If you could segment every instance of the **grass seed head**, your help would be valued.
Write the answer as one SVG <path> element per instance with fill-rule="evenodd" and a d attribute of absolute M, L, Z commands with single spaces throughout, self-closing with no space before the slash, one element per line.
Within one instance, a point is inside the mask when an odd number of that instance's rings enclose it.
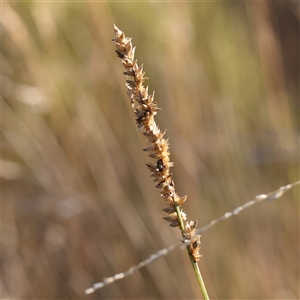
<path fill-rule="evenodd" d="M 127 94 L 133 108 L 136 119 L 137 131 L 143 131 L 147 142 L 152 145 L 143 149 L 145 152 L 151 152 L 148 156 L 157 161 L 154 163 L 146 163 L 147 168 L 152 172 L 151 177 L 155 177 L 154 181 L 159 183 L 156 186 L 159 190 L 167 206 L 162 210 L 169 215 L 163 218 L 170 223 L 170 227 L 180 227 L 185 243 L 189 240 L 189 249 L 193 257 L 194 261 L 198 261 L 200 257 L 199 251 L 200 247 L 200 236 L 195 236 L 195 229 L 198 221 L 192 221 L 188 222 L 185 212 L 179 208 L 187 200 L 187 196 L 180 197 L 175 191 L 175 185 L 173 181 L 173 175 L 169 170 L 175 164 L 170 161 L 170 152 L 168 139 L 163 138 L 167 130 L 161 131 L 156 124 L 154 117 L 160 109 L 154 101 L 154 91 L 148 95 L 148 87 L 144 87 L 143 83 L 148 79 L 143 70 L 143 63 L 139 67 L 135 57 L 135 47 L 132 47 L 131 38 L 126 37 L 124 33 L 114 25 L 115 36 L 112 40 L 115 44 L 117 56 L 121 59 L 126 71 L 123 73 L 131 78 L 126 80 Z"/>

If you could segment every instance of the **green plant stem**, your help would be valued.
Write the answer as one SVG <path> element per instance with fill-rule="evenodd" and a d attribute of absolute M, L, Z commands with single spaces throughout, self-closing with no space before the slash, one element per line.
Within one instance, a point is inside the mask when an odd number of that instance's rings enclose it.
<path fill-rule="evenodd" d="M 189 249 L 188 247 L 186 248 L 191 262 L 197 279 L 202 295 L 204 300 L 209 300 L 209 298 L 204 282 L 199 268 L 198 263 L 194 261 L 192 254 Z M 180 224 L 180 228 L 183 233 L 185 228 L 183 220 L 182 220 L 179 206 L 175 203 L 175 209 L 178 216 L 178 219 Z"/>
<path fill-rule="evenodd" d="M 187 251 L 189 255 L 191 263 L 192 263 L 193 268 L 196 275 L 197 280 L 202 294 L 204 300 L 209 300 L 209 298 L 203 279 L 197 262 L 195 262 L 188 248 L 187 247 Z"/>

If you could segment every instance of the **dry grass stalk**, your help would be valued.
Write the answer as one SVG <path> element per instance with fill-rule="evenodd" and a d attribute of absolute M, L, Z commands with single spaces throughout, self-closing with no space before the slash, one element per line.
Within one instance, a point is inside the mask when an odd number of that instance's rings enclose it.
<path fill-rule="evenodd" d="M 197 221 L 188 221 L 185 212 L 180 208 L 187 199 L 187 196 L 180 197 L 175 190 L 175 186 L 170 169 L 174 164 L 170 160 L 170 153 L 168 140 L 164 138 L 166 130 L 161 131 L 157 125 L 154 118 L 159 109 L 154 101 L 154 92 L 148 95 L 148 87 L 144 87 L 143 82 L 147 79 L 144 75 L 143 69 L 143 65 L 138 66 L 137 61 L 134 57 L 135 49 L 132 47 L 131 38 L 125 37 L 125 34 L 114 25 L 115 36 L 112 40 L 115 44 L 117 56 L 122 59 L 122 63 L 126 70 L 124 74 L 130 77 L 126 82 L 128 96 L 134 109 L 138 131 L 142 131 L 146 137 L 146 141 L 152 145 L 142 150 L 150 152 L 149 157 L 155 159 L 156 163 L 146 163 L 147 168 L 151 171 L 160 193 L 167 206 L 162 210 L 169 214 L 164 219 L 169 222 L 171 227 L 179 227 L 183 237 L 182 242 L 188 243 L 188 247 L 194 261 L 197 262 L 201 255 L 199 254 L 200 244 L 200 236 L 195 234 L 196 231 Z"/>

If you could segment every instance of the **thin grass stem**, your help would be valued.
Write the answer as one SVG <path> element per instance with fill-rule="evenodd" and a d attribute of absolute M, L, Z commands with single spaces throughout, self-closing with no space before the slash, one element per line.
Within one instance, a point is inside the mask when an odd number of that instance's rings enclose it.
<path fill-rule="evenodd" d="M 188 246 L 187 249 L 186 247 L 187 251 L 196 276 L 199 286 L 200 289 L 204 300 L 209 300 L 209 298 L 204 282 L 201 274 L 200 269 L 197 262 L 195 261 L 191 251 Z M 181 218 L 180 209 L 178 205 L 175 205 L 175 208 L 177 213 L 179 217 L 180 228 L 182 232 L 185 232 L 185 228 L 183 220 Z"/>
<path fill-rule="evenodd" d="M 194 261 L 192 256 L 190 252 L 190 251 L 187 250 L 196 276 L 201 292 L 204 300 L 209 300 L 209 298 L 204 282 L 201 274 L 200 269 L 197 262 Z"/>

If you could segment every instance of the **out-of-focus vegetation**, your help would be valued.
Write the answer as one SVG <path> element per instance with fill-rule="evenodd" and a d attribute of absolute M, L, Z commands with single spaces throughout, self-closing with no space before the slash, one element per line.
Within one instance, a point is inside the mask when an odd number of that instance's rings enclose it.
<path fill-rule="evenodd" d="M 144 138 L 135 132 L 134 118 L 126 92 L 123 68 L 114 51 L 112 22 L 133 39 L 138 61 L 144 64 L 150 90 L 156 89 L 155 98 L 161 108 L 156 120 L 170 137 L 171 157 L 175 164 L 173 171 L 177 190 L 181 195 L 189 194 L 185 209 L 191 219 L 198 219 L 201 226 L 259 194 L 269 192 L 298 179 L 299 171 L 298 139 L 299 135 L 299 2 L 253 2 L 175 3 L 65 2 L 2 2 L 2 193 L 2 299 L 200 299 L 201 295 L 185 251 L 177 250 L 127 278 L 87 296 L 83 292 L 93 283 L 126 269 L 181 237 L 178 230 L 169 228 L 163 218 L 163 203 L 145 167 Z M 299 299 L 299 192 L 295 189 L 276 202 L 259 204 L 203 234 L 200 265 L 211 299 Z"/>

